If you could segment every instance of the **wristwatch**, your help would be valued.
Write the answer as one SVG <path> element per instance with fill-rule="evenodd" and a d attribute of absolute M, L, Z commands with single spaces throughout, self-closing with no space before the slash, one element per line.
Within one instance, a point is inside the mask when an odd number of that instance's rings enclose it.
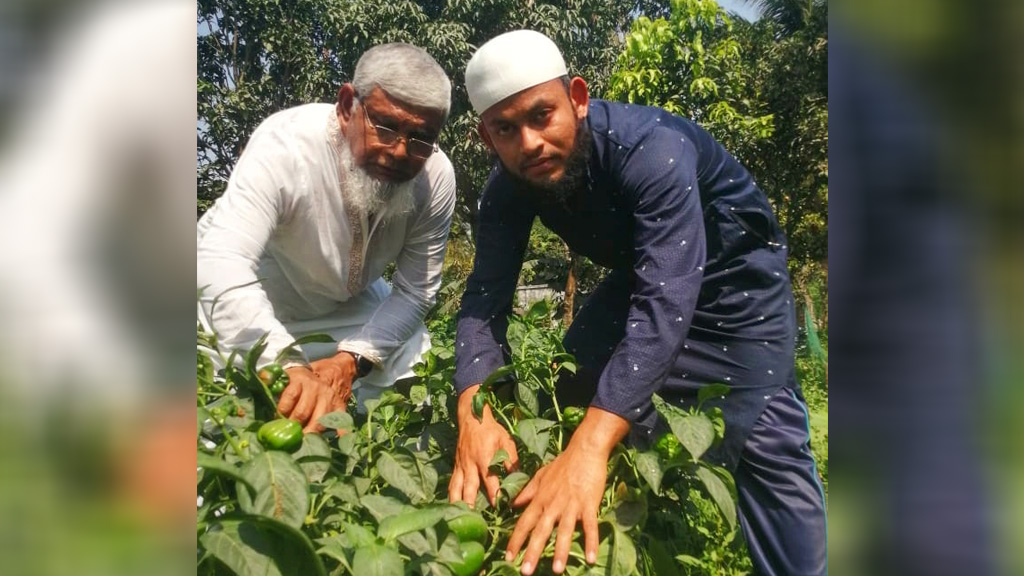
<path fill-rule="evenodd" d="M 347 351 L 355 360 L 357 371 L 356 378 L 361 378 L 370 373 L 374 366 L 373 362 L 358 353 Z"/>

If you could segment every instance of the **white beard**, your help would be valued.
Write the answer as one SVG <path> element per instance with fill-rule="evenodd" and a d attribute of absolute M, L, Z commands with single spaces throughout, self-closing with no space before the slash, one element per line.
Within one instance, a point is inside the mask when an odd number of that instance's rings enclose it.
<path fill-rule="evenodd" d="M 410 212 L 415 208 L 415 199 L 413 193 L 415 179 L 400 183 L 388 183 L 374 178 L 364 169 L 357 166 L 348 146 L 343 144 L 339 149 L 344 199 L 347 205 L 364 214 L 380 214 L 381 221 Z"/>

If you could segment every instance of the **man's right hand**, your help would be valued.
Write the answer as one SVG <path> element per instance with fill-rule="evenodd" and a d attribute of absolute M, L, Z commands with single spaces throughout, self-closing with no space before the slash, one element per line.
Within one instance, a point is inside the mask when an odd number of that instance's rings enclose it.
<path fill-rule="evenodd" d="M 489 406 L 484 405 L 482 422 L 472 412 L 472 398 L 480 386 L 476 385 L 465 390 L 459 395 L 457 412 L 458 424 L 458 438 L 455 465 L 449 485 L 449 498 L 451 503 L 462 501 L 473 507 L 482 480 L 486 496 L 492 507 L 495 503 L 500 483 L 498 476 L 489 469 L 489 464 L 499 449 L 504 449 L 510 457 L 504 464 L 506 471 L 512 471 L 518 467 L 518 456 L 515 443 L 505 428 L 494 419 Z"/>
<path fill-rule="evenodd" d="M 277 408 L 283 416 L 299 421 L 304 427 L 304 433 L 322 433 L 325 429 L 318 421 L 321 416 L 336 411 L 346 411 L 348 396 L 343 389 L 334 387 L 316 376 L 310 368 L 303 366 L 298 366 L 285 369 L 289 378 L 289 384 L 282 394 Z"/>

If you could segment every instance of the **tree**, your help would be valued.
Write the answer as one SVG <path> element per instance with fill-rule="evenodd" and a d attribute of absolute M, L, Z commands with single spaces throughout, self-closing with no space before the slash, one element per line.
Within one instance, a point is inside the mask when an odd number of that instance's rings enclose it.
<path fill-rule="evenodd" d="M 672 0 L 670 17 L 651 20 L 642 16 L 634 22 L 626 39 L 626 45 L 610 82 L 609 97 L 636 103 L 659 106 L 670 112 L 692 119 L 700 124 L 743 162 L 754 153 L 758 144 L 768 138 L 773 130 L 772 115 L 764 113 L 764 103 L 756 90 L 749 70 L 743 66 L 740 43 L 734 32 L 731 18 L 712 0 Z"/>
<path fill-rule="evenodd" d="M 790 36 L 810 25 L 820 13 L 824 5 L 827 13 L 827 0 L 746 0 L 748 4 L 756 6 L 764 19 L 772 22 L 779 35 L 783 37 Z"/>

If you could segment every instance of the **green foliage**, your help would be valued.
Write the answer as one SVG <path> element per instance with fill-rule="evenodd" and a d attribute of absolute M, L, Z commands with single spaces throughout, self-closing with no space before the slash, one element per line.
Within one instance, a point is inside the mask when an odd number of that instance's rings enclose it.
<path fill-rule="evenodd" d="M 796 371 L 808 409 L 811 434 L 811 447 L 827 497 L 828 487 L 828 406 L 827 361 L 823 362 L 807 345 L 802 343 L 796 349 Z M 827 334 L 822 336 L 821 344 L 827 351 Z"/>
<path fill-rule="evenodd" d="M 520 276 L 520 285 L 549 284 L 563 287 L 568 272 L 570 253 L 569 248 L 559 236 L 538 222 L 535 222 L 532 228 Z"/>
<path fill-rule="evenodd" d="M 560 291 L 565 287 L 571 261 L 571 254 L 569 248 L 561 238 L 538 221 L 533 224 L 519 280 L 519 285 L 548 285 Z M 582 304 L 583 298 L 592 292 L 604 277 L 606 271 L 587 258 L 577 255 L 576 259 L 577 305 Z"/>
<path fill-rule="evenodd" d="M 459 226 L 453 226 L 449 236 L 448 243 L 442 270 L 442 281 L 437 297 L 437 305 L 430 314 L 429 318 L 442 318 L 455 315 L 459 308 L 467 279 L 472 270 L 475 254 L 472 237 L 467 233 L 461 233 Z"/>
<path fill-rule="evenodd" d="M 387 390 L 377 399 L 365 402 L 365 410 L 326 414 L 320 422 L 341 434 L 306 434 L 297 452 L 265 451 L 256 440 L 256 430 L 277 412 L 264 402 L 264 388 L 252 386 L 250 369 L 210 370 L 209 353 L 219 354 L 214 336 L 199 331 L 197 430 L 197 494 L 202 499 L 197 511 L 197 574 L 289 574 L 300 568 L 303 574 L 405 574 L 424 575 L 479 574 L 475 564 L 483 557 L 482 575 L 516 574 L 519 569 L 503 560 L 504 550 L 519 513 L 508 505 L 536 470 L 562 451 L 574 428 L 553 396 L 557 375 L 575 370 L 574 359 L 561 348 L 561 334 L 549 302 L 542 301 L 509 321 L 513 363 L 488 380 L 480 400 L 489 402 L 515 438 L 520 455 L 521 470 L 503 476 L 497 507 L 490 508 L 481 494 L 474 513 L 462 504 L 448 504 L 446 488 L 454 459 L 455 439 L 452 341 L 454 324 L 448 317 L 430 323 L 435 346 L 415 369 L 418 379 L 405 394 Z M 722 438 L 721 413 L 683 410 L 658 402 L 658 408 L 685 450 L 668 456 L 619 445 L 609 461 L 609 479 L 600 512 L 600 543 L 597 567 L 584 565 L 581 534 L 572 545 L 567 574 L 626 574 L 737 573 L 749 568 L 736 526 L 735 491 L 730 474 L 699 459 L 705 449 Z M 544 553 L 539 573 L 549 573 L 553 542 Z M 234 354 L 244 364 L 260 355 L 258 350 Z M 708 397 L 721 393 L 721 388 L 711 387 Z M 502 393 L 501 386 L 513 386 L 511 393 Z"/>
<path fill-rule="evenodd" d="M 626 38 L 626 45 L 609 84 L 608 98 L 661 107 L 668 111 L 697 121 L 732 153 L 742 160 L 753 152 L 755 146 L 772 134 L 774 127 L 772 115 L 765 113 L 764 104 L 755 90 L 749 69 L 743 65 L 740 41 L 734 32 L 731 18 L 712 0 L 671 0 L 671 17 L 652 20 L 641 16 L 634 21 Z"/>
<path fill-rule="evenodd" d="M 771 23 L 779 32 L 783 36 L 789 36 L 805 28 L 816 18 L 820 16 L 822 7 L 827 7 L 827 0 L 748 0 L 748 2 L 757 6 L 763 19 Z"/>
<path fill-rule="evenodd" d="M 828 74 L 827 61 L 828 45 L 827 2 L 813 1 L 783 19 L 789 24 L 781 25 L 768 17 L 753 24 L 742 24 L 738 30 L 744 49 L 745 66 L 752 71 L 752 81 L 775 120 L 775 129 L 770 138 L 759 144 L 755 153 L 743 159 L 769 197 L 789 243 L 789 252 L 794 269 L 827 262 L 828 184 Z"/>

